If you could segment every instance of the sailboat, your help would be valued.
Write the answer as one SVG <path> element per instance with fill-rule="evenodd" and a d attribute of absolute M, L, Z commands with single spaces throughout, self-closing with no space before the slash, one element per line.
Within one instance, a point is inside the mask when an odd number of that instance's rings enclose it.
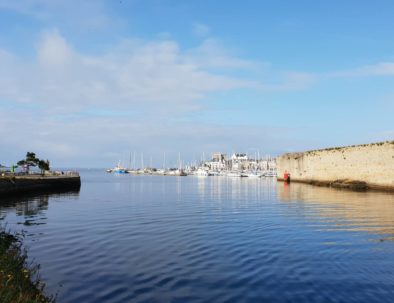
<path fill-rule="evenodd" d="M 174 175 L 179 176 L 187 176 L 187 175 L 183 169 L 182 168 L 182 162 L 180 157 L 180 153 L 179 152 L 178 159 L 178 169 L 174 171 Z"/>

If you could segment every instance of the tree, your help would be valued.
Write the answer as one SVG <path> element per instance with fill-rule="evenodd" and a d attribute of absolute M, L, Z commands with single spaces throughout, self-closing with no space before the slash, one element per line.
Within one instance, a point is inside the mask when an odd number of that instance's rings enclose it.
<path fill-rule="evenodd" d="M 45 160 L 39 160 L 38 165 L 39 169 L 40 168 L 42 176 L 45 172 L 45 171 L 49 171 L 50 169 L 50 164 L 49 160 L 43 161 Z"/>
<path fill-rule="evenodd" d="M 26 157 L 26 159 L 18 161 L 17 164 L 19 166 L 21 166 L 25 168 L 28 173 L 30 168 L 30 167 L 34 167 L 38 165 L 40 160 L 37 158 L 36 157 L 35 153 L 31 152 L 27 152 Z"/>

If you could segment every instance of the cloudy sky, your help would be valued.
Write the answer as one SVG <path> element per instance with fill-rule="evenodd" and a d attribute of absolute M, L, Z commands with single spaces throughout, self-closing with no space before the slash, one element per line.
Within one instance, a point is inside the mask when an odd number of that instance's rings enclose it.
<path fill-rule="evenodd" d="M 35 151 L 39 157 L 50 159 L 55 167 L 112 167 L 120 160 L 128 162 L 130 152 L 156 165 L 162 166 L 164 152 L 168 163 L 175 162 L 179 154 L 186 161 L 196 160 L 215 151 L 256 153 L 276 155 L 285 152 L 387 140 L 394 140 L 394 3 L 390 1 L 271 1 L 249 0 L 242 1 L 208 0 L 189 1 L 167 0 L 0 0 L 0 164 L 11 164 L 22 158 L 27 151 Z"/>

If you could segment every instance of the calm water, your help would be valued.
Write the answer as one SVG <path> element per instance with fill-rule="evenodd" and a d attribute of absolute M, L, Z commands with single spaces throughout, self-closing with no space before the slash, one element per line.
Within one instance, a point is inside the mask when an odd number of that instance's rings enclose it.
<path fill-rule="evenodd" d="M 97 171 L 82 172 L 83 183 L 80 192 L 1 200 L 0 217 L 14 231 L 24 230 L 30 258 L 41 264 L 41 276 L 47 283 L 49 293 L 58 293 L 58 302 L 342 302 L 392 302 L 394 295 L 394 195 L 379 193 L 360 193 L 294 184 L 286 186 L 271 179 L 260 180 L 213 177 L 116 176 Z"/>

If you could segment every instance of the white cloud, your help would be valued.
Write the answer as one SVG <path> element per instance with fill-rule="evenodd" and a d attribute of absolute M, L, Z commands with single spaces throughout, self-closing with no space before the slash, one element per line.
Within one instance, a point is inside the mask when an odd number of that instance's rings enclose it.
<path fill-rule="evenodd" d="M 303 90 L 308 88 L 312 86 L 317 80 L 317 76 L 313 74 L 309 73 L 295 72 L 285 72 L 281 75 L 279 83 L 269 84 L 262 84 L 260 89 L 264 91 L 279 92 L 284 91 Z"/>
<path fill-rule="evenodd" d="M 199 23 L 195 23 L 193 26 L 193 32 L 196 36 L 201 37 L 205 37 L 209 35 L 210 33 L 210 27 L 205 24 Z"/>
<path fill-rule="evenodd" d="M 31 112 L 11 111 L 6 112 L 2 111 L 0 115 L 0 137 L 4 138 L 0 145 L 2 152 L 2 164 L 18 160 L 23 157 L 26 151 L 35 151 L 39 157 L 50 159 L 55 166 L 91 166 L 102 167 L 114 165 L 116 161 L 128 159 L 129 151 L 144 152 L 145 157 L 153 157 L 154 165 L 162 165 L 163 152 L 166 152 L 167 164 L 171 164 L 171 159 L 177 159 L 178 151 L 182 153 L 182 158 L 192 160 L 194 156 L 198 159 L 204 151 L 207 155 L 213 151 L 219 150 L 229 152 L 233 150 L 244 150 L 248 148 L 250 143 L 249 136 L 254 137 L 253 146 L 258 142 L 266 146 L 276 140 L 272 134 L 276 136 L 281 133 L 281 130 L 265 130 L 260 127 L 244 126 L 229 126 L 195 123 L 177 123 L 161 119 L 133 119 L 121 118 L 113 119 L 106 117 L 87 117 L 83 119 L 67 120 L 60 120 L 47 116 L 40 117 Z M 12 151 L 7 155 L 7 146 L 12 147 Z"/>
<path fill-rule="evenodd" d="M 13 59 L 13 58 L 12 54 L 3 49 L 0 49 L 0 62 L 4 63 Z"/>
<path fill-rule="evenodd" d="M 232 55 L 222 46 L 218 40 L 211 38 L 206 39 L 197 47 L 188 51 L 186 55 L 186 60 L 191 62 L 196 63 L 207 68 L 215 68 L 238 69 L 248 69 L 257 68 L 261 66 L 261 64 L 250 60 L 246 60 L 236 57 Z"/>
<path fill-rule="evenodd" d="M 386 76 L 393 76 L 394 74 L 394 63 L 392 62 L 383 62 L 374 65 L 370 65 L 363 68 L 359 70 L 361 74 L 367 75 Z"/>
<path fill-rule="evenodd" d="M 72 63 L 73 57 L 73 52 L 71 48 L 63 37 L 59 34 L 58 30 L 54 29 L 54 30 L 44 32 L 42 36 L 42 40 L 38 48 L 38 61 L 43 67 L 48 66 L 64 66 Z"/>
<path fill-rule="evenodd" d="M 239 69 L 247 70 L 254 66 L 253 62 L 234 57 L 216 42 L 208 39 L 194 49 L 182 50 L 176 41 L 169 39 L 150 41 L 126 39 L 105 53 L 98 55 L 83 54 L 71 45 L 56 29 L 43 32 L 37 46 L 37 53 L 33 59 L 19 57 L 0 49 L 0 148 L 4 160 L 13 161 L 16 151 L 21 158 L 26 151 L 31 150 L 61 166 L 71 163 L 78 165 L 108 166 L 118 151 L 146 150 L 159 157 L 157 149 L 191 154 L 225 149 L 229 142 L 234 142 L 234 148 L 245 145 L 250 136 L 265 143 L 270 139 L 260 127 L 234 127 L 231 121 L 227 127 L 180 119 L 205 107 L 204 99 L 211 93 L 236 89 L 290 90 L 299 88 L 308 83 L 308 74 L 286 74 L 278 84 L 272 86 L 234 76 Z M 12 147 L 13 152 L 3 152 Z"/>
<path fill-rule="evenodd" d="M 381 62 L 376 64 L 368 65 L 364 66 L 353 69 L 342 71 L 334 72 L 329 74 L 329 76 L 336 77 L 358 77 L 381 76 L 394 76 L 394 62 Z"/>
<path fill-rule="evenodd" d="M 46 106 L 49 111 L 73 112 L 96 106 L 104 106 L 111 109 L 138 108 L 145 108 L 148 104 L 152 105 L 153 111 L 161 111 L 167 109 L 172 109 L 179 112 L 195 107 L 194 102 L 202 98 L 209 92 L 247 87 L 253 86 L 253 82 L 208 72 L 198 60 L 191 60 L 190 56 L 186 58 L 175 41 L 169 40 L 160 40 L 151 42 L 132 40 L 124 41 L 121 45 L 107 53 L 99 56 L 90 56 L 78 53 L 72 48 L 56 29 L 44 32 L 37 48 L 37 57 L 35 61 L 19 63 L 16 59 L 11 65 L 7 58 L 11 56 L 2 51 L 0 55 L 0 62 L 7 62 L 9 68 L 0 70 L 0 97 L 19 102 L 29 102 Z"/>
<path fill-rule="evenodd" d="M 154 146 L 152 140 L 164 146 L 168 143 L 164 138 L 182 137 L 187 132 L 188 139 L 203 129 L 197 125 L 186 128 L 180 123 L 171 124 L 172 118 L 200 109 L 200 101 L 207 93 L 249 87 L 254 84 L 238 78 L 215 74 L 208 71 L 197 62 L 186 58 L 175 41 L 171 40 L 146 41 L 134 40 L 127 40 L 104 54 L 95 56 L 78 53 L 56 29 L 44 31 L 37 45 L 36 57 L 32 60 L 19 58 L 4 50 L 0 50 L 0 130 L 2 157 L 7 156 L 6 150 L 11 146 L 14 151 L 8 155 L 8 159 L 15 156 L 15 151 L 20 151 L 22 157 L 24 152 L 30 149 L 62 166 L 62 157 L 80 164 L 91 161 L 91 148 L 100 155 L 94 155 L 100 161 L 109 160 L 101 155 L 110 155 L 111 146 L 130 150 L 130 144 L 147 148 Z M 117 115 L 123 111 L 130 112 L 132 117 Z M 102 113 L 95 116 L 95 110 Z M 103 113 L 108 112 L 107 117 Z"/>
<path fill-rule="evenodd" d="M 0 9 L 16 11 L 18 13 L 31 16 L 43 22 L 47 22 L 52 24 L 58 24 L 62 23 L 80 28 L 94 29 L 107 27 L 114 22 L 107 14 L 105 4 L 103 0 L 76 1 L 70 0 L 0 0 Z"/>

